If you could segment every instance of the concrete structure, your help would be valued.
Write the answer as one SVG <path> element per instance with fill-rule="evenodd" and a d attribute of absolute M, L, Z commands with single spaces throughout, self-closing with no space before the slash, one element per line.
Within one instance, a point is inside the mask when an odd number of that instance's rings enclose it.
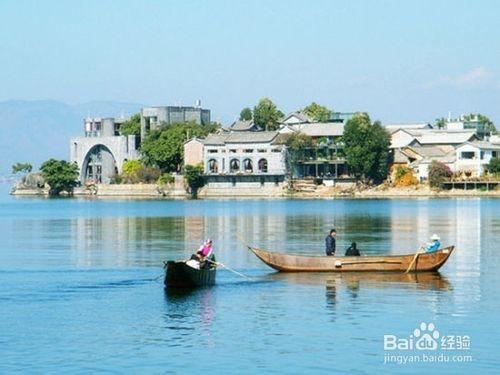
<path fill-rule="evenodd" d="M 500 145 L 478 140 L 477 142 L 467 142 L 456 147 L 456 161 L 453 170 L 455 172 L 464 172 L 470 174 L 470 176 L 479 177 L 485 173 L 485 168 L 492 158 L 499 157 L 500 155 Z"/>
<path fill-rule="evenodd" d="M 181 106 L 155 106 L 153 107 L 145 107 L 141 109 L 141 137 L 144 137 L 147 132 L 158 128 L 163 124 L 168 124 L 190 122 L 194 122 L 198 124 L 205 125 L 210 124 L 210 110 L 201 108 L 200 106 L 191 107 Z"/>
<path fill-rule="evenodd" d="M 487 127 L 485 122 L 479 120 L 478 115 L 469 117 L 462 115 L 456 119 L 451 119 L 451 116 L 448 116 L 444 126 L 446 130 L 467 130 L 472 131 L 481 139 L 488 139 L 491 134 Z"/>
<path fill-rule="evenodd" d="M 478 138 L 474 132 L 469 130 L 446 130 L 430 129 L 426 128 L 422 129 L 415 129 L 397 128 L 391 132 L 391 148 L 396 149 L 416 144 L 425 145 L 440 145 L 455 146 L 468 141 L 478 140 Z"/>
<path fill-rule="evenodd" d="M 70 144 L 70 160 L 78 165 L 80 175 L 79 179 L 81 183 L 91 181 L 95 183 L 108 183 L 117 173 L 121 173 L 124 161 L 138 158 L 138 137 L 133 135 L 131 136 L 120 136 L 120 126 L 126 119 L 102 118 L 88 118 L 84 120 L 84 130 L 85 136 L 71 139 Z"/>

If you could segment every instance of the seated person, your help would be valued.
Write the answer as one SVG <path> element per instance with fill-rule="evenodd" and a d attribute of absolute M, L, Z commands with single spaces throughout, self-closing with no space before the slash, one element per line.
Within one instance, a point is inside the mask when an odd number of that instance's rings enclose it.
<path fill-rule="evenodd" d="M 441 247 L 440 238 L 437 234 L 433 234 L 430 238 L 432 242 L 427 244 L 426 249 L 425 247 L 426 252 L 431 253 L 436 252 Z"/>
<path fill-rule="evenodd" d="M 356 242 L 352 242 L 350 246 L 348 247 L 346 251 L 345 256 L 360 256 L 360 252 L 359 251 L 357 248 L 357 246 Z"/>
<path fill-rule="evenodd" d="M 213 242 L 211 239 L 207 239 L 204 243 L 198 250 L 190 259 L 197 259 L 200 263 L 200 269 L 209 269 L 214 265 L 215 261 L 215 257 L 213 254 L 213 248 L 212 246 Z"/>

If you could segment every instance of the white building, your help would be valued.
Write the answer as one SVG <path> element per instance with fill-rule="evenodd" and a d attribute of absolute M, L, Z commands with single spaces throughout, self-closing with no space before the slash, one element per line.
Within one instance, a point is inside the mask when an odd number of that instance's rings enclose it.
<path fill-rule="evenodd" d="M 485 171 L 485 168 L 492 158 L 499 157 L 500 155 L 500 145 L 482 141 L 477 141 L 475 142 L 467 142 L 462 144 L 456 148 L 456 159 L 455 164 L 452 170 L 455 172 L 469 172 L 472 176 L 479 177 L 483 175 Z"/>

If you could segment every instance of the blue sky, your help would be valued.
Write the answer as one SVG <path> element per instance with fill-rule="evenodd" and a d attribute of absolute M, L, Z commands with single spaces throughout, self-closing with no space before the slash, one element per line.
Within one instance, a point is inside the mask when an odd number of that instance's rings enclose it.
<path fill-rule="evenodd" d="M 136 102 L 147 104 L 191 104 L 200 97 L 204 106 L 212 109 L 212 117 L 227 123 L 235 118 L 242 107 L 253 105 L 260 97 L 269 96 L 285 113 L 316 101 L 340 111 L 366 110 L 373 118 L 387 122 L 430 121 L 451 111 L 455 116 L 462 112 L 481 111 L 500 124 L 500 2 L 490 1 L 162 1 L 37 1 L 1 0 L 0 8 L 0 100 L 19 99 L 52 99 L 72 103 L 100 100 Z"/>

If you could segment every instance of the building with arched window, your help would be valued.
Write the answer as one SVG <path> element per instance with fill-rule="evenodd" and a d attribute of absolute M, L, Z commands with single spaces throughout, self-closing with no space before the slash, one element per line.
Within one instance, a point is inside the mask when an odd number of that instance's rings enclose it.
<path fill-rule="evenodd" d="M 138 158 L 138 147 L 139 137 L 134 135 L 126 136 L 121 136 L 119 131 L 121 124 L 127 119 L 103 118 L 88 118 L 84 120 L 84 126 L 85 136 L 71 139 L 70 144 L 70 160 L 78 165 L 80 175 L 79 179 L 81 183 L 91 182 L 101 184 L 108 184 L 117 173 L 121 173 L 124 161 L 130 160 Z"/>

